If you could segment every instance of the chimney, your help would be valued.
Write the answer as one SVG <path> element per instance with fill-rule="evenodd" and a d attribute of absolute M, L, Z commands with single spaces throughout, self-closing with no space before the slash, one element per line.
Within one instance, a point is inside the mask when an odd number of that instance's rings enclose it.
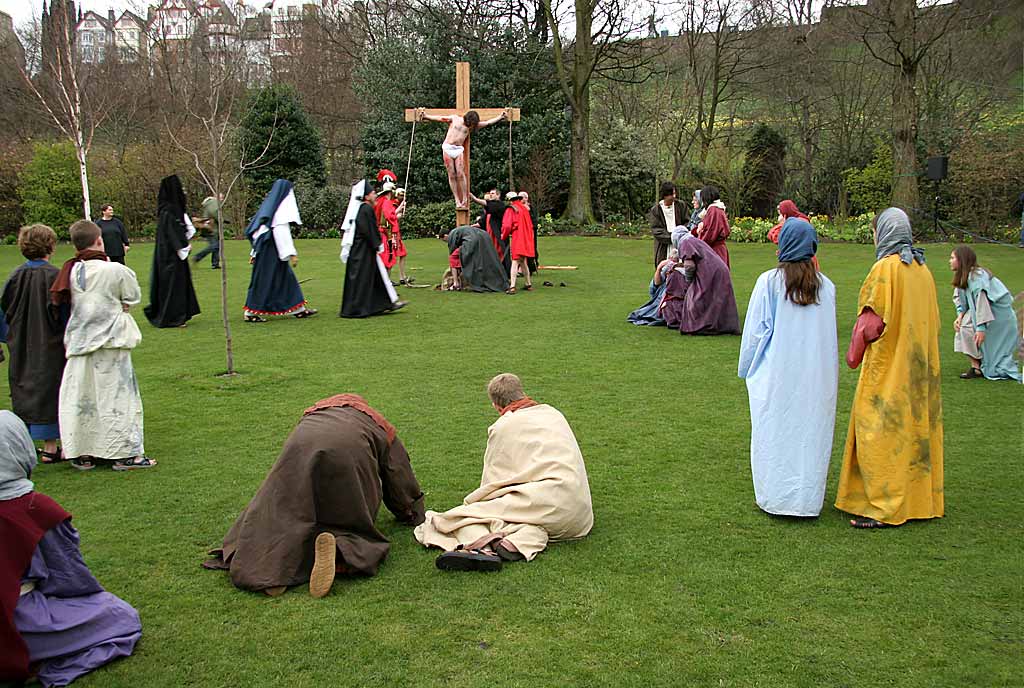
<path fill-rule="evenodd" d="M 115 13 L 113 9 L 108 9 L 108 21 L 113 25 L 115 21 Z"/>

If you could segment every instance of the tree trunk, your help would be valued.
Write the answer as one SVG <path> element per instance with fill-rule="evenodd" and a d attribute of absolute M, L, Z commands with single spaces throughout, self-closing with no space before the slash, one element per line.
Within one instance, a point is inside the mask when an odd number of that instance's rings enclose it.
<path fill-rule="evenodd" d="M 801 102 L 802 114 L 802 124 L 803 166 L 803 177 L 801 193 L 803 203 L 808 202 L 811 197 L 813 187 L 814 135 L 811 125 L 811 113 L 808 99 L 805 95 Z"/>
<path fill-rule="evenodd" d="M 917 179 L 918 171 L 916 145 L 917 138 L 918 106 L 916 88 L 916 74 L 918 60 L 916 34 L 916 0 L 893 0 L 891 7 L 895 49 L 894 56 L 897 66 L 894 74 L 892 123 L 893 141 L 893 178 L 891 203 L 908 211 L 918 208 L 919 202 Z"/>
<path fill-rule="evenodd" d="M 83 215 L 85 219 L 92 219 L 91 208 L 91 203 L 87 167 L 87 160 L 86 153 L 80 142 L 76 142 L 76 150 L 79 166 L 80 180 L 82 191 L 82 205 Z"/>
<path fill-rule="evenodd" d="M 590 176 L 590 150 L 589 127 L 590 106 L 589 99 L 589 84 L 577 98 L 577 107 L 571 108 L 570 185 L 567 205 L 564 218 L 582 223 L 591 223 L 595 221 L 592 204 Z"/>
<path fill-rule="evenodd" d="M 595 222 L 592 203 L 589 165 L 590 159 L 589 127 L 590 121 L 590 85 L 594 56 L 592 32 L 593 10 L 592 0 L 576 0 L 576 42 L 573 49 L 573 60 L 571 84 L 572 92 L 571 104 L 570 186 L 568 201 L 564 218 L 582 223 L 591 223 Z"/>
<path fill-rule="evenodd" d="M 917 136 L 918 103 L 915 85 L 916 75 L 916 64 L 908 61 L 903 61 L 895 76 L 893 94 L 893 179 L 891 201 L 893 205 L 903 208 L 909 212 L 919 207 L 918 174 L 918 166 L 916 146 Z"/>
<path fill-rule="evenodd" d="M 217 228 L 220 262 L 221 292 L 222 320 L 225 335 L 226 351 L 227 375 L 234 375 L 233 345 L 228 306 L 228 294 L 227 263 L 224 248 L 224 228 L 221 208 L 218 208 L 217 217 Z M 216 194 L 216 198 L 220 198 L 220 194 Z"/>

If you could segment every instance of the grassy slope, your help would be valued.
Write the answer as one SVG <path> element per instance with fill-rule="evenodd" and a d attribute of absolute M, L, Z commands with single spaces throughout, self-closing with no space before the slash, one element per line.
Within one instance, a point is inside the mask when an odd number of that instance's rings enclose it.
<path fill-rule="evenodd" d="M 744 383 L 735 375 L 739 338 L 685 338 L 664 329 L 630 327 L 624 315 L 645 300 L 650 258 L 648 241 L 559 238 L 542 240 L 544 262 L 580 265 L 579 272 L 543 272 L 543 278 L 570 285 L 512 297 L 407 290 L 410 308 L 394 316 L 358 321 L 338 320 L 342 271 L 335 241 L 299 243 L 306 295 L 323 313 L 315 319 L 243 326 L 239 313 L 248 277 L 243 242 L 228 245 L 233 272 L 232 311 L 240 378 L 226 382 L 213 376 L 224 369 L 215 272 L 206 267 L 194 271 L 204 313 L 185 330 L 154 330 L 137 311 L 145 339 L 133 355 L 146 408 L 146 445 L 161 466 L 150 472 L 80 474 L 65 466 L 39 468 L 36 485 L 74 513 L 86 559 L 102 582 L 141 610 L 145 633 L 136 655 L 82 681 L 82 686 L 393 686 L 592 686 L 703 685 L 726 686 L 1011 686 L 1021 666 L 1022 388 L 1013 384 L 957 380 L 964 364 L 943 339 L 947 519 L 881 532 L 856 532 L 831 505 L 857 372 L 841 370 L 836 439 L 825 510 L 819 520 L 800 522 L 768 518 L 754 506 L 748 460 L 749 423 Z M 499 575 L 444 575 L 433 567 L 434 553 L 424 550 L 384 511 L 380 524 L 394 542 L 390 558 L 375 579 L 341 582 L 327 600 L 313 601 L 301 588 L 275 600 L 234 590 L 224 575 L 199 569 L 204 551 L 217 543 L 257 487 L 305 405 L 336 392 L 358 391 L 394 422 L 408 447 L 430 508 L 447 509 L 477 485 L 487 426 L 494 418 L 483 389 L 490 376 L 506 369 L 521 374 L 531 395 L 561 409 L 573 424 L 588 463 L 597 522 L 588 540 L 553 547 L 533 564 L 511 566 Z M 826 245 L 820 260 L 837 287 L 841 349 L 848 339 L 858 288 L 874 257 L 869 246 Z M 757 274 L 773 262 L 772 246 L 731 246 L 741 313 Z M 981 246 L 980 258 L 1016 290 L 1024 289 L 1024 250 Z M 435 279 L 445 264 L 440 241 L 409 241 L 418 280 Z M 128 256 L 147 290 L 150 247 L 140 246 Z M 945 286 L 948 247 L 931 246 L 929 265 Z M 0 270 L 12 269 L 21 258 L 11 246 L 0 249 Z M 953 320 L 948 287 L 939 286 L 942 318 Z"/>

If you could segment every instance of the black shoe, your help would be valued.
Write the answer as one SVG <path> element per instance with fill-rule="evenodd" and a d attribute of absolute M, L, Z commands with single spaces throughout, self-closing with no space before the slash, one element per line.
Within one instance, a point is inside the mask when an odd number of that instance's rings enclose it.
<path fill-rule="evenodd" d="M 442 553 L 436 560 L 435 564 L 438 569 L 448 571 L 500 571 L 502 567 L 502 560 L 498 556 L 477 551 L 461 550 Z"/>
<path fill-rule="evenodd" d="M 221 269 L 219 265 L 213 265 L 212 268 L 213 270 L 217 270 Z"/>
<path fill-rule="evenodd" d="M 398 301 L 393 303 L 391 307 L 387 310 L 396 311 L 406 306 L 409 303 L 405 301 Z"/>

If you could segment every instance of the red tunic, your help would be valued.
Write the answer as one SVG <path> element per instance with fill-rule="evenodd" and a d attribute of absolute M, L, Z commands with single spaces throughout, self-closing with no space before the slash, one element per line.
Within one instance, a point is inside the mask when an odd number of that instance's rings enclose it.
<path fill-rule="evenodd" d="M 388 238 L 386 229 L 390 228 L 392 238 L 396 243 L 400 241 L 399 221 L 397 217 L 394 205 L 389 196 L 379 196 L 375 202 L 374 209 L 382 242 L 385 248 L 381 256 L 384 265 L 388 269 L 394 266 L 398 255 Z"/>
<path fill-rule="evenodd" d="M 525 258 L 535 257 L 535 247 L 532 221 L 528 209 L 519 201 L 514 201 L 510 207 L 504 212 L 501 239 L 510 239 L 510 252 L 514 260 Z"/>
<path fill-rule="evenodd" d="M 730 266 L 729 255 L 725 242 L 731 231 L 726 213 L 720 208 L 716 206 L 710 206 L 704 216 L 701 227 L 697 234 L 699 238 L 709 245 L 725 263 L 727 267 Z"/>

